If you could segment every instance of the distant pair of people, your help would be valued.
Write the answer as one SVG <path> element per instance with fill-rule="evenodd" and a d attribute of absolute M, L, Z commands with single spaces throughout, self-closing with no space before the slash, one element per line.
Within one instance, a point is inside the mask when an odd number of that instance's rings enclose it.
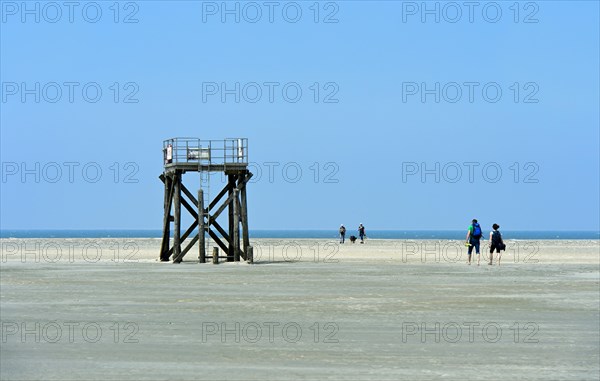
<path fill-rule="evenodd" d="M 468 229 L 466 238 L 468 249 L 468 264 L 471 265 L 471 256 L 474 247 L 478 258 L 477 265 L 480 265 L 480 239 L 482 238 L 483 234 L 481 227 L 476 219 L 473 219 L 471 224 Z M 502 236 L 499 230 L 499 225 L 495 223 L 492 226 L 492 230 L 489 237 L 490 243 L 490 255 L 488 265 L 492 265 L 493 261 L 493 254 L 495 250 L 497 253 L 497 259 L 498 265 L 500 265 L 501 255 L 501 250 L 505 250 L 506 247 L 503 241 Z"/>
<path fill-rule="evenodd" d="M 360 223 L 358 229 L 359 236 L 362 244 L 363 242 L 364 244 L 365 232 L 365 228 L 362 223 Z M 342 224 L 339 229 L 340 239 L 340 243 L 344 243 L 345 242 L 345 238 L 346 230 L 345 226 Z M 350 240 L 353 244 L 356 240 L 356 236 L 352 235 L 351 237 L 350 235 Z"/>

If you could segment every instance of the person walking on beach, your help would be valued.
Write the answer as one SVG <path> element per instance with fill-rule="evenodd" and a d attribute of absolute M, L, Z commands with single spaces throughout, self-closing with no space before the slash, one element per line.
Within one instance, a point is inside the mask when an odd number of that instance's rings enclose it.
<path fill-rule="evenodd" d="M 482 232 L 481 228 L 476 219 L 473 219 L 471 224 L 468 229 L 467 233 L 466 240 L 468 247 L 468 264 L 471 265 L 471 256 L 474 246 L 478 257 L 477 265 L 479 266 L 480 262 L 480 240 L 482 236 Z"/>
<path fill-rule="evenodd" d="M 360 223 L 358 228 L 359 236 L 361 240 L 361 244 L 365 243 L 364 242 L 365 232 L 365 228 L 362 223 Z"/>
<path fill-rule="evenodd" d="M 492 265 L 493 255 L 494 250 L 498 251 L 497 252 L 497 260 L 499 266 L 500 264 L 501 254 L 501 250 L 505 250 L 505 246 L 501 234 L 498 230 L 500 226 L 495 223 L 492 226 L 493 230 L 490 234 L 490 256 L 488 265 Z"/>
<path fill-rule="evenodd" d="M 340 239 L 340 243 L 342 243 L 342 245 L 345 241 L 345 237 L 346 229 L 344 225 L 342 224 L 339 229 Z"/>

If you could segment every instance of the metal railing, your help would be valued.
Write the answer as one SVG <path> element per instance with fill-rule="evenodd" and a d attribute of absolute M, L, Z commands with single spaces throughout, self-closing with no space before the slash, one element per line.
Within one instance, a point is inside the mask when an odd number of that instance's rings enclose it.
<path fill-rule="evenodd" d="M 196 138 L 179 137 L 168 139 L 163 141 L 163 157 L 165 166 L 175 165 L 185 163 L 196 163 L 200 165 L 207 165 L 248 164 L 248 138 L 229 138 L 222 140 L 203 140 Z"/>

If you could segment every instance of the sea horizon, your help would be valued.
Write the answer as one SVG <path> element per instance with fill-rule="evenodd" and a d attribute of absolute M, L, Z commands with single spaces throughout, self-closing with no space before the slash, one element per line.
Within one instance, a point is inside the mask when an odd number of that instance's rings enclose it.
<path fill-rule="evenodd" d="M 0 237 L 5 239 L 12 238 L 162 238 L 162 231 L 157 229 L 1 229 Z M 465 238 L 465 230 L 391 230 L 376 229 L 367 231 L 367 237 L 373 239 L 457 239 L 461 240 Z M 508 231 L 501 230 L 504 239 L 566 239 L 571 240 L 575 239 L 600 240 L 600 231 L 588 230 L 558 230 Z M 258 229 L 248 231 L 251 238 L 302 239 L 325 239 L 338 237 L 337 229 Z M 357 232 L 348 231 L 345 236 L 358 235 Z M 488 232 L 484 230 L 484 237 Z"/>

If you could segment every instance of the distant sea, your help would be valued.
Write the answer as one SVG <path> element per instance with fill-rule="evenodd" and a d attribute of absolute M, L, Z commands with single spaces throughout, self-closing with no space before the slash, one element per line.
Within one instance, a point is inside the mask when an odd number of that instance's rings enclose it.
<path fill-rule="evenodd" d="M 159 230 L 0 230 L 0 238 L 160 238 L 163 233 Z M 453 239 L 460 240 L 465 239 L 466 230 L 413 230 L 367 230 L 367 237 L 375 239 Z M 600 231 L 508 231 L 501 230 L 504 239 L 600 239 Z M 336 228 L 331 230 L 250 230 L 250 236 L 254 238 L 276 238 L 281 239 L 304 238 L 334 238 L 338 236 Z M 348 237 L 353 234 L 359 236 L 356 232 L 349 230 L 346 235 Z M 484 231 L 485 238 L 490 232 Z"/>

